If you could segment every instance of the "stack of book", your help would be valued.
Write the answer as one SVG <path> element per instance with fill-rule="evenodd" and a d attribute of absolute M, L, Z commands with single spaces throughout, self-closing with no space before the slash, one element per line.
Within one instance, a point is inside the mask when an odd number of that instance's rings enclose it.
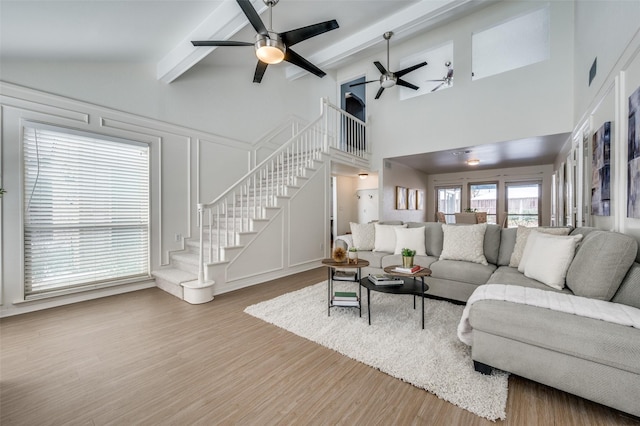
<path fill-rule="evenodd" d="M 368 278 L 373 284 L 378 285 L 403 285 L 405 280 L 386 274 L 370 274 Z"/>
<path fill-rule="evenodd" d="M 340 292 L 336 291 L 332 299 L 332 304 L 335 306 L 354 306 L 359 307 L 359 300 L 356 292 Z"/>
<path fill-rule="evenodd" d="M 413 274 L 420 271 L 420 270 L 424 269 L 424 268 L 418 265 L 414 265 L 413 267 L 409 268 L 402 267 L 398 266 L 393 269 L 397 272 L 408 274 Z"/>
<path fill-rule="evenodd" d="M 354 272 L 339 271 L 335 271 L 333 275 L 333 280 L 346 281 L 356 281 L 356 273 Z"/>

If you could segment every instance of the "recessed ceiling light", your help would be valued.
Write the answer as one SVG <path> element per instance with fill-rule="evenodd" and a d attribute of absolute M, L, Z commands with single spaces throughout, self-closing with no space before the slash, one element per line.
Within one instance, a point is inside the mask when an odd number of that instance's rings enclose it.
<path fill-rule="evenodd" d="M 365 179 L 369 176 L 368 175 L 367 173 L 359 173 L 358 175 L 360 179 L 364 180 Z"/>
<path fill-rule="evenodd" d="M 465 162 L 469 165 L 472 166 L 478 165 L 480 162 L 480 160 L 478 159 L 470 159 Z"/>

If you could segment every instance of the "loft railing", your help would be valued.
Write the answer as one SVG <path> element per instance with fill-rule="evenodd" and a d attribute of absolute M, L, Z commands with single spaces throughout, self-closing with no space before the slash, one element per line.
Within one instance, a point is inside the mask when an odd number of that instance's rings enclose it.
<path fill-rule="evenodd" d="M 205 252 L 207 264 L 224 260 L 224 249 L 239 245 L 240 236 L 245 232 L 252 232 L 255 219 L 266 219 L 269 208 L 277 207 L 278 197 L 287 196 L 290 188 L 296 186 L 297 178 L 305 176 L 308 169 L 312 169 L 314 162 L 320 159 L 323 153 L 329 153 L 332 149 L 344 152 L 368 160 L 369 154 L 366 142 L 366 127 L 365 123 L 333 105 L 325 97 L 321 101 L 321 114 L 317 119 L 310 123 L 255 167 L 217 198 L 211 202 L 198 204 L 199 248 L 199 281 L 204 282 Z"/>

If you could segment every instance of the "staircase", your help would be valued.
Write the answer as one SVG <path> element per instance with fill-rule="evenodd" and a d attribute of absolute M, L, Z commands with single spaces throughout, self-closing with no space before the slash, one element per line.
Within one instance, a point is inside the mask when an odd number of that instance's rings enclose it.
<path fill-rule="evenodd" d="M 153 272 L 158 287 L 192 304 L 204 303 L 213 299 L 215 285 L 219 294 L 228 278 L 226 272 L 229 265 L 240 256 L 250 256 L 250 250 L 246 250 L 276 217 L 280 218 L 283 207 L 298 191 L 302 191 L 319 170 L 334 161 L 369 170 L 369 154 L 365 142 L 366 124 L 322 99 L 320 116 L 301 130 L 211 203 L 198 204 L 198 236 L 186 241 L 184 251 L 171 253 L 169 265 Z"/>

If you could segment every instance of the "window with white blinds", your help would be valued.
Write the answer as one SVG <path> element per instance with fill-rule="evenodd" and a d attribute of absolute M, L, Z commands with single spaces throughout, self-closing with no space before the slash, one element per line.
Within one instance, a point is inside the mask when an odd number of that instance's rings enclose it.
<path fill-rule="evenodd" d="M 42 295 L 105 285 L 131 278 L 149 276 L 149 147 L 144 144 L 33 124 L 24 128 L 24 277 L 26 298 Z"/>

